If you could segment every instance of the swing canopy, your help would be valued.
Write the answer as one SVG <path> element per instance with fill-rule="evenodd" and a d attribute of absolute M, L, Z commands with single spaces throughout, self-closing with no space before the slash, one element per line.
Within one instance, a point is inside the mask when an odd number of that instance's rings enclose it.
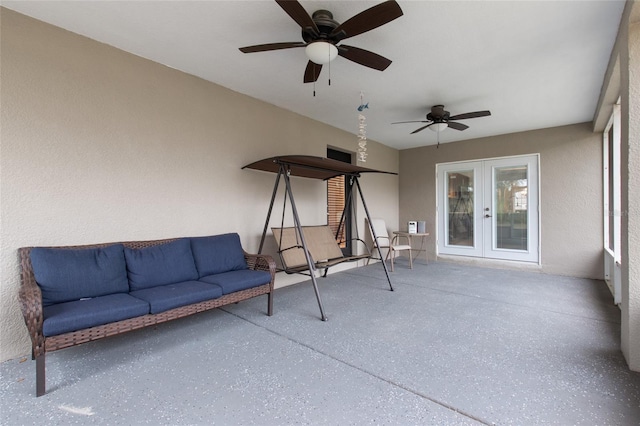
<path fill-rule="evenodd" d="M 267 172 L 278 173 L 281 165 L 285 165 L 290 172 L 291 176 L 325 180 L 342 175 L 353 176 L 360 176 L 361 173 L 381 173 L 397 175 L 397 173 L 376 170 L 358 166 L 336 160 L 321 157 L 301 155 L 286 155 L 266 158 L 247 165 L 243 167 Z"/>

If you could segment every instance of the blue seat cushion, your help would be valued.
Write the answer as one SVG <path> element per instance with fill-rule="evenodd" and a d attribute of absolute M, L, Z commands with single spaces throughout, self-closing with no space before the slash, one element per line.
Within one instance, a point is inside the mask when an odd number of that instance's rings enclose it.
<path fill-rule="evenodd" d="M 44 321 L 43 326 L 43 334 L 48 337 L 123 320 L 147 314 L 149 313 L 149 303 L 135 298 L 127 294 L 115 294 L 51 305 L 43 308 Z"/>
<path fill-rule="evenodd" d="M 145 301 L 149 303 L 151 313 L 156 314 L 171 309 L 207 300 L 219 298 L 222 294 L 222 290 L 219 286 L 197 281 L 186 281 L 183 282 L 154 287 L 131 292 L 130 295 Z"/>
<path fill-rule="evenodd" d="M 197 237 L 191 238 L 191 245 L 197 269 L 200 277 L 230 271 L 248 269 L 238 233 L 229 233 L 220 235 L 204 237 Z"/>
<path fill-rule="evenodd" d="M 42 292 L 43 306 L 86 298 L 118 293 L 125 293 L 129 292 L 123 244 L 115 244 L 102 248 L 69 249 L 36 247 L 31 250 L 30 257 L 35 278 Z"/>
<path fill-rule="evenodd" d="M 246 269 L 227 272 L 201 277 L 200 281 L 221 286 L 223 294 L 227 294 L 246 289 L 251 288 L 270 283 L 271 279 L 271 273 L 264 271 L 258 271 Z"/>
<path fill-rule="evenodd" d="M 134 291 L 174 283 L 198 279 L 198 273 L 194 262 L 189 239 L 180 239 L 175 241 L 141 249 L 124 248 L 128 274 L 130 291 Z"/>

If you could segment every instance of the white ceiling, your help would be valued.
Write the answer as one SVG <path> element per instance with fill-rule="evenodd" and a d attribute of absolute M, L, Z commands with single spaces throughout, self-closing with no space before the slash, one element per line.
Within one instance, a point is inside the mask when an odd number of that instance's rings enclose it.
<path fill-rule="evenodd" d="M 313 97 L 313 84 L 303 84 L 302 79 L 307 60 L 303 48 L 246 54 L 239 52 L 238 47 L 275 42 L 302 41 L 299 27 L 273 0 L 243 1 L 3 1 L 3 6 L 270 103 L 356 134 L 361 91 L 370 108 L 366 110 L 368 138 L 399 149 L 435 144 L 437 134 L 428 130 L 410 135 L 420 124 L 390 124 L 397 121 L 422 120 L 432 105 L 443 104 L 452 115 L 488 109 L 493 116 L 460 121 L 470 127 L 464 132 L 448 129 L 440 134 L 440 143 L 592 121 L 625 1 L 398 1 L 405 15 L 375 30 L 347 39 L 345 43 L 375 52 L 392 60 L 391 66 L 382 72 L 367 68 L 340 57 L 330 64 L 331 86 L 328 85 L 328 65 L 323 68 Z M 309 14 L 319 9 L 329 9 L 339 23 L 381 1 L 330 1 L 300 0 Z"/>

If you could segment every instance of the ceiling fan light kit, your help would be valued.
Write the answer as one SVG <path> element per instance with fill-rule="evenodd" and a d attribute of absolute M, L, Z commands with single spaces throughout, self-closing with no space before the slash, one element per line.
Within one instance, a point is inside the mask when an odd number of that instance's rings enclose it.
<path fill-rule="evenodd" d="M 447 123 L 441 122 L 438 122 L 434 123 L 428 128 L 434 132 L 440 132 L 444 130 L 448 127 Z"/>
<path fill-rule="evenodd" d="M 328 42 L 320 41 L 316 41 L 318 42 L 313 42 L 307 45 L 305 49 L 305 52 L 309 60 L 319 65 L 323 65 L 328 63 L 332 61 L 336 58 L 338 54 L 338 50 L 335 45 Z"/>

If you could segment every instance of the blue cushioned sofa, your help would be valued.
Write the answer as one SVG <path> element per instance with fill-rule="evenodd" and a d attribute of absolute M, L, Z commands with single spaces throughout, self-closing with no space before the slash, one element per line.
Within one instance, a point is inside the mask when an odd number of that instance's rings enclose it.
<path fill-rule="evenodd" d="M 179 318 L 265 294 L 267 295 L 267 314 L 272 316 L 275 264 L 271 256 L 247 254 L 242 247 L 237 233 L 212 236 L 60 247 L 28 247 L 19 249 L 21 272 L 20 302 L 22 311 L 32 342 L 32 355 L 36 362 L 36 396 L 45 394 L 45 353 Z"/>

